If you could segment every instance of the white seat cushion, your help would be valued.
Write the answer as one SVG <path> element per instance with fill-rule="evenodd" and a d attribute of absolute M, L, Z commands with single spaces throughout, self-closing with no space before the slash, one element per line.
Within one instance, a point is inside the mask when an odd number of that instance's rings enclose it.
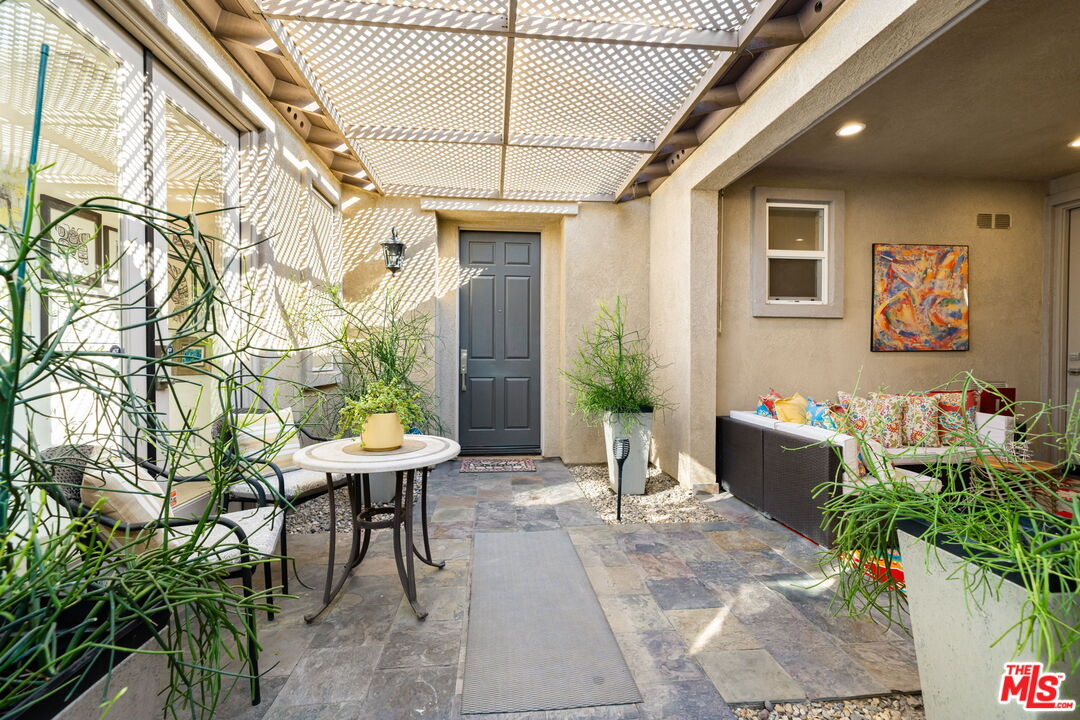
<path fill-rule="evenodd" d="M 325 490 L 326 486 L 325 473 L 301 469 L 297 469 L 283 473 L 285 491 L 284 496 L 286 500 L 291 500 L 319 490 Z M 253 488 L 245 482 L 239 482 L 230 487 L 229 492 L 232 497 L 245 500 L 255 500 L 255 494 Z M 266 496 L 267 502 L 273 503 L 278 491 L 278 482 L 276 476 L 270 472 L 262 477 L 262 481 L 266 487 Z M 345 475 L 334 475 L 334 487 L 339 487 L 345 484 Z"/>
<path fill-rule="evenodd" d="M 883 449 L 882 455 L 894 465 L 900 466 L 905 465 L 919 465 L 940 462 L 960 462 L 974 454 L 976 449 L 966 446 L 947 446 L 945 447 L 895 447 Z"/>
<path fill-rule="evenodd" d="M 273 555 L 279 539 L 284 511 L 278 507 L 269 506 L 227 513 L 219 516 L 236 522 L 245 533 L 247 538 L 245 543 L 251 554 L 263 557 Z M 241 553 L 238 537 L 233 529 L 220 523 L 214 523 L 198 537 L 198 546 L 207 550 L 210 559 L 221 561 L 239 560 Z M 175 546 L 190 541 L 192 531 L 188 528 L 170 528 L 170 546 Z"/>
<path fill-rule="evenodd" d="M 774 430 L 779 421 L 774 418 L 761 416 L 752 411 L 738 411 L 734 410 L 729 413 L 731 419 Z"/>

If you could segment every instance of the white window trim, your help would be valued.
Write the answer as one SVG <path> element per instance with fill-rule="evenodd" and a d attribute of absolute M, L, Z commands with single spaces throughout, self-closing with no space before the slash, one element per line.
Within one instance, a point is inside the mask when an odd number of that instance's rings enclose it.
<path fill-rule="evenodd" d="M 766 291 L 766 302 L 770 304 L 805 305 L 805 304 L 822 305 L 828 304 L 830 267 L 829 256 L 831 249 L 829 226 L 830 216 L 830 204 L 817 202 L 766 201 L 767 211 L 771 208 L 785 208 L 818 210 L 822 211 L 822 225 L 821 250 L 811 251 L 772 249 L 769 245 L 768 222 L 765 227 L 766 237 L 765 241 L 766 269 L 770 259 L 821 260 L 821 274 L 819 280 L 820 300 L 800 300 L 777 298 L 768 294 L 769 287 Z"/>
<path fill-rule="evenodd" d="M 833 318 L 843 317 L 844 192 L 809 189 L 754 187 L 752 194 L 752 217 L 751 300 L 752 312 L 755 317 L 800 317 Z M 823 228 L 822 249 L 815 251 L 783 250 L 770 250 L 768 244 L 768 212 L 770 207 L 787 207 L 823 209 Z M 786 300 L 769 298 L 768 265 L 770 258 L 791 259 L 813 259 L 821 261 L 821 300 Z"/>

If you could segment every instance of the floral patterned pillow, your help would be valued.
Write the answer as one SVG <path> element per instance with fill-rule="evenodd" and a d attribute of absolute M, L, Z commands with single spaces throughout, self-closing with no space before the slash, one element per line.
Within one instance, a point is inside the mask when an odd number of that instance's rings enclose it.
<path fill-rule="evenodd" d="M 870 428 L 871 436 L 887 448 L 901 447 L 904 443 L 903 434 L 903 420 L 906 403 L 906 396 L 872 393 Z"/>
<path fill-rule="evenodd" d="M 909 395 L 905 397 L 906 405 L 904 410 L 903 431 L 903 442 L 904 446 L 931 447 L 941 447 L 938 424 L 939 418 L 939 406 L 937 401 L 934 397 L 926 395 Z"/>
<path fill-rule="evenodd" d="M 850 433 L 854 431 L 868 431 L 872 412 L 872 403 L 869 399 L 857 396 L 853 396 L 849 393 L 842 391 L 838 391 L 838 402 L 841 409 L 839 427 L 841 431 Z"/>

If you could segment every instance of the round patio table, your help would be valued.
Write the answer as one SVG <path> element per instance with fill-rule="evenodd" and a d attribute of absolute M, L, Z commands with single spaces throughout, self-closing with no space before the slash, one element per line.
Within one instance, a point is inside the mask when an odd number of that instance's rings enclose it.
<path fill-rule="evenodd" d="M 304 618 L 310 623 L 327 609 L 367 553 L 372 531 L 387 528 L 393 531 L 395 560 L 402 587 L 418 619 L 423 620 L 427 614 L 417 601 L 413 555 L 432 567 L 442 568 L 444 564 L 431 558 L 427 516 L 427 475 L 431 467 L 457 457 L 461 447 L 455 442 L 441 437 L 407 434 L 400 449 L 386 451 L 369 451 L 361 447 L 358 438 L 348 438 L 320 443 L 303 448 L 293 455 L 293 463 L 303 469 L 325 473 L 330 507 L 330 537 L 327 568 L 322 607 Z M 334 582 L 337 514 L 333 480 L 335 474 L 346 474 L 353 534 L 349 558 L 341 577 Z M 396 472 L 394 503 L 385 507 L 371 504 L 369 473 Z M 413 498 L 417 470 L 421 471 L 421 519 L 424 553 L 415 546 L 413 530 Z"/>

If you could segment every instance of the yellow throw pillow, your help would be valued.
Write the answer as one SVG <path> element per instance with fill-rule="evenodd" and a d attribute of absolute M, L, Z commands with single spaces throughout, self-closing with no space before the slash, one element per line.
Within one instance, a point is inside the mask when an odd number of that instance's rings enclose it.
<path fill-rule="evenodd" d="M 777 419 L 783 422 L 789 422 L 799 424 L 805 424 L 806 420 L 806 413 L 808 402 L 806 398 L 797 393 L 793 396 L 776 401 L 775 406 Z"/>

